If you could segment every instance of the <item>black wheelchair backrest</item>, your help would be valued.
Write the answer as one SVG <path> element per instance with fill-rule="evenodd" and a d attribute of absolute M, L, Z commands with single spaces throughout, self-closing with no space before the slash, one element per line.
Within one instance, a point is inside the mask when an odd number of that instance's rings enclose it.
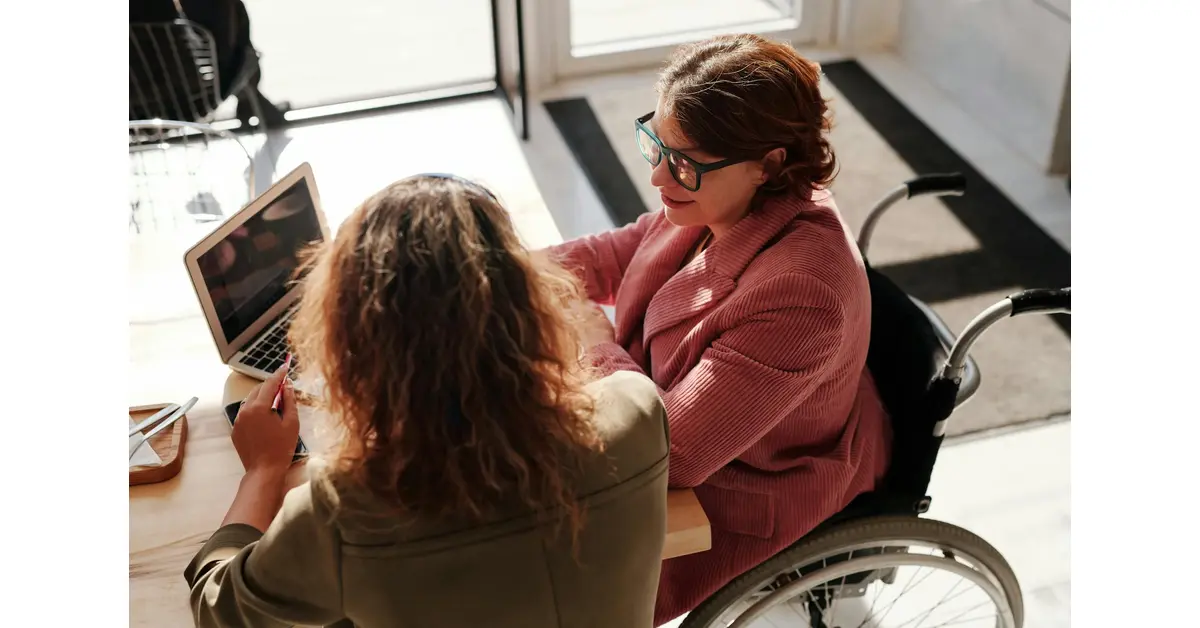
<path fill-rule="evenodd" d="M 867 363 L 882 400 L 891 417 L 897 431 L 905 428 L 904 424 L 921 406 L 921 401 L 946 355 L 927 316 L 900 287 L 868 264 L 866 269 L 872 302 L 871 333 Z"/>

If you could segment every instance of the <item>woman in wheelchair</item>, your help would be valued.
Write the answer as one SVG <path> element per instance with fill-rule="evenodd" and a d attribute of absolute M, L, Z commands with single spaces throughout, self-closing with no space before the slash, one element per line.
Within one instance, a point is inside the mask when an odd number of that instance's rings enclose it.
<path fill-rule="evenodd" d="M 585 335 L 593 363 L 605 373 L 631 371 L 651 377 L 665 402 L 670 430 L 670 486 L 693 488 L 711 522 L 712 550 L 664 562 L 654 619 L 658 626 L 691 609 L 734 578 L 789 546 L 862 494 L 875 488 L 887 469 L 890 435 L 887 416 L 866 364 L 871 327 L 871 299 L 864 264 L 827 188 L 837 168 L 827 135 L 830 124 L 819 88 L 820 69 L 787 46 L 750 35 L 719 37 L 678 49 L 659 79 L 656 109 L 635 121 L 635 136 L 664 206 L 621 229 L 573 240 L 550 250 L 553 256 L 583 279 L 590 300 L 615 307 L 615 328 L 601 314 L 593 317 Z"/>
<path fill-rule="evenodd" d="M 342 224 L 334 240 L 318 247 L 304 280 L 304 296 L 289 333 L 300 363 L 324 380 L 329 413 L 340 431 L 325 465 L 310 461 L 309 482 L 286 493 L 284 482 L 298 433 L 297 406 L 289 385 L 284 389 L 282 418 L 270 408 L 282 372 L 251 393 L 235 423 L 232 439 L 247 471 L 225 522 L 200 550 L 186 570 L 195 621 L 200 626 L 286 626 L 297 625 L 530 627 L 649 626 L 666 527 L 667 441 L 665 412 L 652 381 L 631 372 L 585 381 L 579 368 L 580 344 L 566 306 L 583 297 L 569 272 L 539 264 L 521 247 L 506 210 L 485 188 L 453 177 L 433 174 L 399 181 L 367 200 Z"/>

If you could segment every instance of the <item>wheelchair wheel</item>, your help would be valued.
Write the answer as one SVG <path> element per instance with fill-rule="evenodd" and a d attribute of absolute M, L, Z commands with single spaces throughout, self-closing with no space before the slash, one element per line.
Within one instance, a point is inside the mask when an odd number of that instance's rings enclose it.
<path fill-rule="evenodd" d="M 692 611 L 681 624 L 681 628 L 749 627 L 830 628 L 928 628 L 934 626 L 953 626 L 957 628 L 1021 628 L 1023 624 L 1023 600 L 1017 579 L 1009 565 L 991 545 L 971 532 L 944 522 L 907 516 L 861 518 L 814 533 L 727 584 Z"/>

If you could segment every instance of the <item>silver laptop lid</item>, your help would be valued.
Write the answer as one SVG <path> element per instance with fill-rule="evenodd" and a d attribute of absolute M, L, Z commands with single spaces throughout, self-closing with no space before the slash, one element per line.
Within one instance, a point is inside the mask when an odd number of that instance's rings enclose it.
<path fill-rule="evenodd" d="M 299 288 L 295 280 L 301 252 L 311 244 L 327 240 L 330 236 L 310 167 L 306 162 L 289 174 L 190 249 L 185 255 L 185 265 L 222 361 L 227 362 L 299 298 Z"/>

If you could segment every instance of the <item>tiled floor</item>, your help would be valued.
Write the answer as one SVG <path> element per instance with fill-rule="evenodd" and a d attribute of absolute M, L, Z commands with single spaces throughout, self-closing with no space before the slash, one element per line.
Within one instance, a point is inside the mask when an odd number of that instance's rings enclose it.
<path fill-rule="evenodd" d="M 1071 433 L 1069 417 L 1064 417 L 1048 425 L 952 444 L 940 456 L 931 487 L 934 503 L 929 515 L 973 531 L 995 546 L 1011 564 L 1025 592 L 1026 626 L 1030 628 L 1070 626 L 1071 477 L 1070 472 Z"/>
<path fill-rule="evenodd" d="M 904 101 L 909 108 L 960 154 L 975 166 L 1049 234 L 1069 251 L 1071 242 L 1071 201 L 1064 177 L 1047 175 L 1017 146 L 1007 138 L 998 136 L 964 110 L 925 77 L 913 70 L 897 55 L 889 52 L 863 55 L 859 60 L 888 90 Z"/>
<path fill-rule="evenodd" d="M 531 110 L 533 142 L 523 145 L 514 138 L 504 105 L 492 100 L 479 100 L 290 130 L 264 143 L 261 137 L 247 140 L 255 158 L 260 182 L 265 184 L 304 161 L 312 163 L 323 204 L 332 226 L 337 224 L 359 201 L 392 180 L 420 171 L 450 171 L 476 178 L 492 186 L 513 211 L 520 230 L 530 246 L 542 246 L 562 238 L 601 230 L 612 226 L 594 194 L 540 106 Z M 962 525 L 993 543 L 1011 562 L 1026 592 L 1027 627 L 1069 626 L 1070 573 L 1068 552 L 1070 535 L 1069 422 L 1059 422 L 1038 428 L 951 445 L 943 452 L 934 480 L 932 517 Z M 222 171 L 234 188 L 241 183 L 244 163 L 234 160 Z M 166 316 L 170 313 L 137 310 L 152 307 L 148 286 L 146 298 L 134 301 L 134 316 Z M 472 137 L 471 150 L 462 150 L 459 143 L 447 140 L 449 130 L 459 137 Z M 178 248 L 180 255 L 192 236 L 176 238 L 163 246 Z M 164 269 L 164 282 L 172 276 L 177 286 L 181 269 Z M 177 212 L 185 212 L 186 197 L 163 202 L 178 204 Z"/>

